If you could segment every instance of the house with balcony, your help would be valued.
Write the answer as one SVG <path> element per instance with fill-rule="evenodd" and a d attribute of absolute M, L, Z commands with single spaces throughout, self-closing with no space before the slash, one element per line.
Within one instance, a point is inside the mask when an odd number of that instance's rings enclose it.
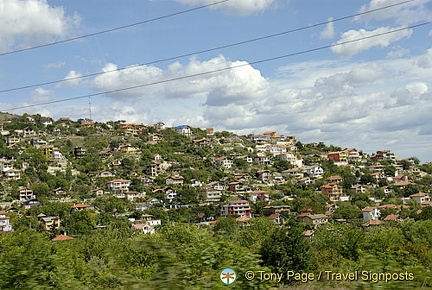
<path fill-rule="evenodd" d="M 202 147 L 211 147 L 211 143 L 210 138 L 202 138 L 204 139 L 194 140 L 193 139 L 193 143 L 195 146 Z"/>
<path fill-rule="evenodd" d="M 372 157 L 371 155 L 371 159 L 375 161 L 381 161 L 383 160 L 394 161 L 396 160 L 396 156 L 395 153 L 394 153 L 389 150 L 380 150 L 382 151 L 377 151 Z"/>
<path fill-rule="evenodd" d="M 74 157 L 78 158 L 82 158 L 86 156 L 87 155 L 87 151 L 85 147 L 75 147 L 73 152 L 74 156 Z"/>
<path fill-rule="evenodd" d="M 303 162 L 301 158 L 299 158 L 292 152 L 284 152 L 286 153 L 281 153 L 278 157 L 280 160 L 289 162 L 292 165 L 297 167 L 301 167 L 303 166 Z"/>
<path fill-rule="evenodd" d="M 167 185 L 180 185 L 180 186 L 184 184 L 184 177 L 182 176 L 177 175 L 173 176 L 169 176 L 165 178 L 165 181 Z"/>
<path fill-rule="evenodd" d="M 219 167 L 222 168 L 228 169 L 232 167 L 234 163 L 232 158 L 224 156 L 218 158 L 216 158 L 214 163 Z"/>
<path fill-rule="evenodd" d="M 12 226 L 10 222 L 10 218 L 7 216 L 5 211 L 0 211 L 0 232 L 9 232 L 13 231 L 13 230 Z"/>
<path fill-rule="evenodd" d="M 328 222 L 328 216 L 327 216 L 324 214 L 308 214 L 303 218 L 303 222 L 309 225 L 312 229 L 324 224 Z"/>
<path fill-rule="evenodd" d="M 157 189 L 152 191 L 153 194 L 157 194 L 162 195 L 164 199 L 171 203 L 179 194 L 177 191 L 170 187 L 166 186 L 165 187 Z"/>
<path fill-rule="evenodd" d="M 341 201 L 341 199 L 343 195 L 342 186 L 341 186 L 337 183 L 330 183 L 320 187 L 321 191 L 321 193 L 327 196 L 332 202 L 337 201 Z"/>
<path fill-rule="evenodd" d="M 259 164 L 271 164 L 271 161 L 269 156 L 255 156 L 254 158 L 254 162 L 257 162 Z"/>
<path fill-rule="evenodd" d="M 234 215 L 251 217 L 252 214 L 250 206 L 248 201 L 246 200 L 231 200 L 226 204 L 221 207 L 221 215 L 223 216 Z"/>
<path fill-rule="evenodd" d="M 20 171 L 17 169 L 10 169 L 3 172 L 5 178 L 8 179 L 20 179 L 21 177 L 21 171 Z"/>
<path fill-rule="evenodd" d="M 44 214 L 39 214 L 37 217 L 42 226 L 44 230 L 49 231 L 53 230 L 58 229 L 60 228 L 60 224 L 61 222 L 60 217 L 56 216 L 51 216 L 49 217 Z"/>
<path fill-rule="evenodd" d="M 129 191 L 129 188 L 131 184 L 131 182 L 130 180 L 120 179 L 113 179 L 115 180 L 108 181 L 107 184 L 108 189 L 113 192 L 117 193 L 121 192 L 123 193 Z"/>
<path fill-rule="evenodd" d="M 31 199 L 35 199 L 36 197 L 31 189 L 26 187 L 21 187 L 18 192 L 19 200 L 20 201 L 25 201 Z"/>
<path fill-rule="evenodd" d="M 343 178 L 337 175 L 335 176 L 331 176 L 326 178 L 326 181 L 330 183 L 339 183 L 343 181 Z"/>
<path fill-rule="evenodd" d="M 208 187 L 200 190 L 199 195 L 200 199 L 204 201 L 205 202 L 209 202 L 211 203 L 220 201 L 222 196 L 222 190 L 215 189 L 210 187 Z"/>
<path fill-rule="evenodd" d="M 346 152 L 344 151 L 339 151 L 337 152 L 331 152 L 327 154 L 327 157 L 333 159 L 335 163 L 347 163 L 348 161 L 348 157 Z"/>
<path fill-rule="evenodd" d="M 114 177 L 115 175 L 114 173 L 107 169 L 102 169 L 104 170 L 99 171 L 96 176 L 99 177 L 105 178 L 106 177 Z"/>

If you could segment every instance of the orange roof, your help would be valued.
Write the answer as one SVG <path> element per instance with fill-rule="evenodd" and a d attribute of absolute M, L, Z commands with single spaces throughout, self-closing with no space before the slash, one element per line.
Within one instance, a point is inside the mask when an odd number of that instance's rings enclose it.
<path fill-rule="evenodd" d="M 388 221 L 394 221 L 401 216 L 399 215 L 389 214 L 391 215 L 389 215 L 383 220 Z"/>
<path fill-rule="evenodd" d="M 70 207 L 73 208 L 85 208 L 90 207 L 90 205 L 82 204 L 78 204 Z"/>
<path fill-rule="evenodd" d="M 379 220 L 370 220 L 361 226 L 365 227 L 374 226 L 378 226 L 384 224 L 384 222 Z"/>
<path fill-rule="evenodd" d="M 366 223 L 362 224 L 363 227 L 378 226 L 382 225 L 383 224 L 385 223 L 383 221 L 371 220 L 370 220 Z"/>
<path fill-rule="evenodd" d="M 239 216 L 241 217 L 237 217 L 236 220 L 236 221 L 240 222 L 249 221 L 251 218 L 247 216 Z"/>
<path fill-rule="evenodd" d="M 273 214 L 267 217 L 267 219 L 271 220 L 275 219 L 281 215 L 278 213 L 275 214 Z"/>
<path fill-rule="evenodd" d="M 411 197 L 422 197 L 429 196 L 425 193 L 417 193 L 415 194 L 409 196 Z"/>
<path fill-rule="evenodd" d="M 369 212 L 378 208 L 375 207 L 367 207 L 362 210 L 364 212 Z"/>
<path fill-rule="evenodd" d="M 73 240 L 74 238 L 64 235 L 59 235 L 54 238 L 50 240 L 52 241 L 58 241 L 69 240 Z"/>

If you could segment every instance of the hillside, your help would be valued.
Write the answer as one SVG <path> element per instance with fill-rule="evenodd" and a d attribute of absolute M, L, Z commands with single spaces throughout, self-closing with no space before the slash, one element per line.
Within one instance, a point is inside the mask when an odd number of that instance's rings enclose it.
<path fill-rule="evenodd" d="M 304 144 L 293 136 L 284 136 L 272 131 L 244 136 L 187 126 L 167 127 L 161 122 L 152 125 L 134 124 L 118 121 L 99 123 L 89 119 L 71 120 L 64 118 L 56 120 L 37 115 L 16 116 L 1 126 L 0 153 L 2 221 L 6 224 L 0 229 L 11 234 L 0 236 L 0 244 L 5 245 L 0 255 L 9 278 L 0 281 L 0 288 L 10 288 L 24 278 L 26 288 L 32 285 L 59 285 L 57 281 L 68 281 L 68 287 L 100 287 L 105 288 L 150 285 L 154 288 L 179 283 L 187 288 L 195 283 L 198 290 L 206 285 L 200 275 L 217 288 L 217 276 L 224 267 L 232 266 L 242 278 L 247 270 L 280 272 L 295 271 L 315 273 L 332 269 L 336 272 L 356 272 L 361 278 L 350 282 L 329 278 L 310 283 L 310 287 L 356 287 L 363 283 L 390 283 L 375 281 L 369 272 L 413 273 L 391 281 L 392 285 L 416 286 L 432 284 L 425 278 L 431 272 L 432 167 L 431 163 L 419 164 L 417 157 L 399 160 L 391 150 L 381 150 L 372 155 L 365 154 L 359 149 L 338 147 L 320 142 Z M 69 252 L 77 253 L 64 271 L 62 264 L 52 262 L 53 275 L 43 281 L 38 278 L 45 270 L 35 265 L 29 275 L 13 276 L 32 260 L 41 265 L 66 258 Z M 285 276 L 279 281 L 264 281 L 268 286 L 299 285 L 303 279 Z M 17 252 L 8 255 L 20 242 L 24 238 L 28 246 L 25 258 Z M 264 282 L 257 279 L 238 281 L 237 287 L 255 287 Z M 52 238 L 71 240 L 52 244 Z M 15 265 L 13 260 L 22 259 L 23 265 Z M 184 278 L 186 272 L 192 275 L 190 281 Z M 229 247 L 237 254 L 225 252 Z M 40 255 L 42 248 L 49 252 Z M 166 276 L 155 277 L 160 272 Z"/>

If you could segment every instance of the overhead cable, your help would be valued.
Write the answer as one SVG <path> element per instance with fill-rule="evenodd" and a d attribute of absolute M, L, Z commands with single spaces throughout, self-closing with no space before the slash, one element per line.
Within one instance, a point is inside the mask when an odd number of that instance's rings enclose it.
<path fill-rule="evenodd" d="M 64 102 L 74 100 L 116 93 L 135 89 L 175 81 L 182 80 L 229 70 L 262 63 L 272 61 L 308 53 L 316 51 L 330 48 L 374 38 L 387 35 L 405 30 L 412 29 L 431 24 L 432 20 L 428 22 L 425 22 L 412 26 L 401 28 L 356 39 L 341 42 L 329 45 L 323 46 L 301 51 L 260 60 L 247 63 L 230 66 L 215 70 L 193 74 L 185 76 L 162 80 L 123 88 L 86 95 L 62 99 L 54 101 L 44 102 L 33 104 L 9 108 L 0 111 L 6 112 L 21 109 Z"/>

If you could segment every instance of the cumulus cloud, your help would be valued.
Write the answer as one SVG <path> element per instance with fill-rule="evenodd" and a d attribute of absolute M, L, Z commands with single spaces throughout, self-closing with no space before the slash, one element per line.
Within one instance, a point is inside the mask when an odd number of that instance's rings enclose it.
<path fill-rule="evenodd" d="M 31 92 L 31 101 L 32 103 L 36 103 L 45 102 L 53 100 L 55 95 L 53 91 L 42 88 L 37 88 Z"/>
<path fill-rule="evenodd" d="M 417 65 L 422 68 L 431 68 L 432 66 L 432 48 L 431 48 L 427 50 L 426 54 L 423 55 L 419 57 L 419 58 L 417 61 Z"/>
<path fill-rule="evenodd" d="M 137 87 L 137 88 L 107 95 L 116 98 L 145 99 L 160 97 L 170 99 L 179 98 L 202 97 L 206 98 L 206 103 L 213 106 L 229 104 L 244 104 L 254 99 L 264 95 L 268 87 L 266 79 L 262 77 L 259 71 L 250 66 L 247 62 L 240 61 L 230 62 L 221 55 L 207 61 L 200 61 L 193 58 L 186 66 L 177 62 L 171 65 L 165 70 L 152 66 L 137 66 L 118 71 L 116 64 L 107 64 L 101 72 L 116 71 L 97 76 L 92 83 L 92 88 L 99 91 L 112 91 L 121 90 L 128 87 Z"/>
<path fill-rule="evenodd" d="M 324 29 L 320 34 L 320 38 L 323 39 L 329 39 L 333 38 L 335 33 L 334 28 L 334 24 L 333 19 L 334 18 L 330 17 L 326 26 Z"/>
<path fill-rule="evenodd" d="M 317 79 L 314 87 L 321 93 L 328 97 L 334 95 L 346 94 L 346 91 L 351 89 L 356 88 L 363 86 L 372 84 L 378 81 L 390 78 L 392 77 L 392 74 L 386 69 L 373 64 L 366 66 L 361 66 L 353 69 L 347 72 L 337 73 L 327 77 L 322 77 Z"/>
<path fill-rule="evenodd" d="M 71 17 L 65 15 L 65 10 L 61 7 L 51 7 L 46 0 L 29 0 L 25 1 L 13 0 L 0 0 L 0 51 L 8 51 L 14 48 L 21 48 L 33 45 L 52 41 L 57 38 L 66 36 L 72 28 L 77 26 L 79 22 L 79 16 L 75 15 Z"/>
<path fill-rule="evenodd" d="M 76 87 L 80 84 L 81 80 L 82 74 L 73 70 L 70 70 L 64 79 L 63 78 L 64 82 L 59 83 L 57 87 L 66 88 L 72 88 Z"/>
<path fill-rule="evenodd" d="M 387 58 L 400 58 L 409 55 L 410 51 L 409 49 L 406 49 L 399 46 L 395 46 L 392 50 L 387 53 Z"/>
<path fill-rule="evenodd" d="M 363 29 L 357 30 L 350 30 L 345 32 L 341 35 L 341 39 L 330 49 L 335 53 L 345 58 L 348 58 L 361 52 L 377 46 L 383 47 L 387 47 L 392 43 L 411 36 L 412 32 L 412 29 L 406 29 L 395 32 L 388 33 L 401 28 L 380 27 L 372 31 L 368 31 Z M 352 42 L 348 42 L 355 40 L 366 38 L 366 39 L 358 41 Z M 370 37 L 374 35 L 380 35 L 376 37 Z"/>
<path fill-rule="evenodd" d="M 230 61 L 221 56 L 204 61 L 195 58 L 184 64 L 176 62 L 163 69 L 154 66 L 142 67 L 131 67 L 121 71 L 100 75 L 94 79 L 92 86 L 99 91 L 121 88 L 146 81 L 151 82 L 196 74 L 197 77 L 168 82 L 111 95 L 110 106 L 103 106 L 103 97 L 95 100 L 92 110 L 98 120 L 126 119 L 131 122 L 141 122 L 152 124 L 161 120 L 169 126 L 187 124 L 198 127 L 213 127 L 217 130 L 228 130 L 240 134 L 259 133 L 270 130 L 275 130 L 282 134 L 294 134 L 303 142 L 322 141 L 328 144 L 353 147 L 369 152 L 388 148 L 406 156 L 417 155 L 412 148 L 416 148 L 425 156 L 432 156 L 425 148 L 429 148 L 432 141 L 432 89 L 432 71 L 419 66 L 419 60 L 429 55 L 429 51 L 425 54 L 404 59 L 385 59 L 378 61 L 355 62 L 335 61 L 314 61 L 292 64 L 280 71 L 287 73 L 276 80 L 263 78 L 259 70 L 243 62 Z M 223 70 L 238 63 L 246 65 L 237 69 Z M 108 71 L 118 68 L 113 64 L 107 64 L 103 70 Z M 84 117 L 81 105 L 74 114 L 78 117 Z M 208 70 L 222 70 L 216 74 L 200 74 Z M 300 81 L 305 75 L 307 80 Z"/>
<path fill-rule="evenodd" d="M 432 2 L 431 0 L 419 0 L 385 9 L 370 13 L 358 16 L 354 19 L 357 21 L 368 21 L 377 20 L 394 19 L 398 24 L 403 25 L 408 25 L 422 21 L 429 21 L 432 19 L 431 15 L 431 11 L 425 3 Z M 400 1 L 396 0 L 371 0 L 369 4 L 363 5 L 359 11 L 361 13 L 381 8 L 395 4 L 400 3 Z"/>
<path fill-rule="evenodd" d="M 272 6 L 272 4 L 276 2 L 275 0 L 236 0 L 234 1 L 230 1 L 208 7 L 211 9 L 219 9 L 223 10 L 226 14 L 241 15 L 248 15 L 262 11 L 266 10 Z M 175 0 L 178 2 L 189 5 L 205 5 L 210 4 L 216 2 L 213 0 Z"/>
<path fill-rule="evenodd" d="M 142 86 L 138 89 L 130 90 L 124 90 L 118 94 L 111 94 L 107 96 L 117 98 L 115 97 L 130 98 L 145 98 L 154 97 L 156 93 L 160 90 L 158 85 L 145 86 L 143 85 L 155 83 L 162 80 L 163 71 L 157 67 L 151 66 L 132 66 L 118 71 L 118 66 L 112 63 L 107 63 L 101 71 L 103 74 L 98 76 L 92 81 L 91 86 L 94 90 L 99 91 L 110 92 L 131 87 Z"/>

